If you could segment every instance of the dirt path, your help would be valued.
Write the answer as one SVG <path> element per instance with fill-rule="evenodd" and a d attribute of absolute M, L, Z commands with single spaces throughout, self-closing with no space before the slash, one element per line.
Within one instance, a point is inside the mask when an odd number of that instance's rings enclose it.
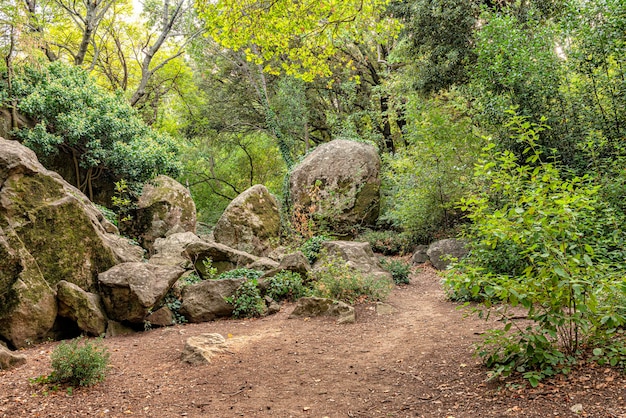
<path fill-rule="evenodd" d="M 27 364 L 13 371 L 0 371 L 0 417 L 74 417 L 91 416 L 114 417 L 140 416 L 159 417 L 254 417 L 258 416 L 295 417 L 555 417 L 581 416 L 626 418 L 626 377 L 614 370 L 591 365 L 581 366 L 567 377 L 555 379 L 534 389 L 524 388 L 521 380 L 485 384 L 485 370 L 472 355 L 472 344 L 488 325 L 474 318 L 465 318 L 455 305 L 446 301 L 435 273 L 428 268 L 418 270 L 410 286 L 395 289 L 388 301 L 395 313 L 380 315 L 372 305 L 359 305 L 356 324 L 338 325 L 327 319 L 287 319 L 293 306 L 285 305 L 279 314 L 262 319 L 239 321 L 232 320 L 173 327 L 104 340 L 111 353 L 112 368 L 106 380 L 95 387 L 74 389 L 70 397 L 66 391 L 51 391 L 27 380 L 50 372 L 48 356 L 57 343 L 44 344 L 24 351 L 28 358 Z M 216 357 L 210 365 L 192 367 L 179 361 L 186 337 L 214 331 L 229 338 L 229 352 Z M 574 414 L 570 408 L 582 404 L 582 413 Z"/>

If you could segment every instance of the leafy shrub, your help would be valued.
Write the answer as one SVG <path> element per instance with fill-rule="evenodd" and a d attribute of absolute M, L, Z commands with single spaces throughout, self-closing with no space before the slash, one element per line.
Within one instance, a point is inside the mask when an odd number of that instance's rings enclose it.
<path fill-rule="evenodd" d="M 103 215 L 105 219 L 111 223 L 116 226 L 118 226 L 118 217 L 116 213 L 112 210 L 104 206 L 98 204 L 94 204 Z"/>
<path fill-rule="evenodd" d="M 613 251 L 606 251 L 607 244 L 621 246 L 623 252 L 624 233 L 620 232 L 621 238 L 607 240 L 604 230 L 608 224 L 615 228 L 623 223 L 598 199 L 598 188 L 590 177 L 578 177 L 564 174 L 556 164 L 542 161 L 537 135 L 544 128 L 513 114 L 507 126 L 525 146 L 525 165 L 510 151 L 494 153 L 492 145 L 487 148 L 484 161 L 477 165 L 476 174 L 485 191 L 462 201 L 462 207 L 473 222 L 466 233 L 473 247 L 469 256 L 460 262 L 445 280 L 448 289 L 457 296 L 484 301 L 477 309 L 478 315 L 489 315 L 493 302 L 507 302 L 498 312 L 504 324 L 504 329 L 492 330 L 479 347 L 478 353 L 492 370 L 492 376 L 505 376 L 520 371 L 535 387 L 543 377 L 567 371 L 583 348 L 599 343 L 598 335 L 611 336 L 626 323 L 626 314 L 615 302 L 626 295 L 623 261 L 613 259 Z M 512 323 L 508 306 L 525 308 L 531 324 L 523 328 Z"/>
<path fill-rule="evenodd" d="M 300 249 L 305 256 L 311 264 L 315 263 L 319 256 L 322 248 L 322 243 L 329 240 L 329 238 L 323 235 L 318 235 L 312 237 L 308 239 L 301 245 Z"/>
<path fill-rule="evenodd" d="M 105 377 L 110 355 L 105 347 L 101 346 L 101 341 L 94 343 L 78 338 L 68 343 L 63 342 L 51 353 L 51 360 L 53 371 L 48 377 L 49 382 L 67 383 L 74 386 L 90 386 L 102 381 Z"/>
<path fill-rule="evenodd" d="M 266 280 L 267 291 L 266 289 L 266 295 L 277 301 L 285 300 L 289 300 L 293 301 L 306 296 L 311 292 L 303 283 L 303 280 L 300 274 L 290 271 L 282 271 Z"/>
<path fill-rule="evenodd" d="M 393 282 L 398 285 L 405 284 L 409 284 L 410 282 L 409 276 L 411 272 L 411 268 L 409 264 L 401 260 L 394 259 L 390 260 L 383 259 L 381 262 L 382 267 L 392 274 Z"/>
<path fill-rule="evenodd" d="M 39 159 L 45 164 L 51 164 L 54 158 L 61 150 L 74 156 L 74 164 L 81 169 L 74 185 L 92 197 L 92 181 L 104 173 L 114 179 L 126 178 L 130 185 L 139 185 L 158 174 L 176 175 L 180 168 L 176 156 L 179 147 L 173 138 L 155 131 L 146 125 L 121 94 L 114 94 L 103 89 L 81 68 L 56 61 L 43 66 L 23 66 L 17 71 L 14 86 L 20 111 L 36 119 L 37 123 L 33 129 L 23 128 L 15 134 L 27 146 L 35 151 Z"/>
<path fill-rule="evenodd" d="M 463 105 L 452 92 L 435 100 L 426 102 L 419 96 L 410 96 L 406 105 L 407 124 L 404 137 L 408 145 L 395 153 L 383 156 L 382 179 L 383 202 L 381 220 L 389 223 L 406 234 L 411 243 L 424 244 L 431 242 L 435 238 L 446 235 L 460 224 L 463 219 L 461 211 L 455 207 L 455 202 L 469 193 L 472 185 L 470 181 L 474 164 L 479 157 L 483 141 L 475 135 L 473 122 L 461 112 Z"/>
<path fill-rule="evenodd" d="M 233 296 L 225 298 L 226 302 L 234 306 L 233 316 L 237 318 L 247 318 L 258 317 L 264 314 L 266 310 L 266 306 L 259 289 L 257 279 L 252 279 L 244 282 L 240 285 Z"/>
<path fill-rule="evenodd" d="M 403 255 L 409 252 L 411 248 L 411 242 L 410 237 L 406 234 L 391 230 L 377 231 L 369 230 L 359 235 L 358 240 L 368 242 L 374 252 L 383 254 L 384 255 Z"/>
<path fill-rule="evenodd" d="M 216 280 L 225 279 L 230 279 L 245 278 L 251 280 L 257 280 L 263 275 L 262 271 L 244 268 L 239 268 L 233 270 L 227 271 L 220 274 L 215 278 Z"/>
<path fill-rule="evenodd" d="M 360 301 L 382 301 L 387 297 L 393 286 L 392 283 L 384 279 L 379 279 L 372 276 L 366 276 L 357 270 L 351 267 L 341 258 L 325 255 L 322 260 L 322 265 L 311 274 L 314 282 L 313 293 L 315 296 L 340 300 L 351 304 Z"/>

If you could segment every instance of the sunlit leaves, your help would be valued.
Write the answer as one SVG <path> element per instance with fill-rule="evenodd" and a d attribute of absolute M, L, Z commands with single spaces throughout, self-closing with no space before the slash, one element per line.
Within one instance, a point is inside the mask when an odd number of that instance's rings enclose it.
<path fill-rule="evenodd" d="M 326 61 L 337 53 L 338 47 L 348 39 L 357 42 L 366 37 L 375 37 L 383 34 L 396 33 L 398 25 L 390 21 L 383 22 L 379 17 L 389 0 L 326 0 L 322 1 L 310 0 L 301 1 L 283 0 L 274 1 L 254 0 L 237 1 L 233 0 L 220 0 L 216 1 L 200 0 L 197 5 L 200 16 L 205 20 L 210 36 L 223 46 L 236 51 L 243 50 L 249 60 L 264 67 L 266 71 L 276 74 L 281 72 L 298 77 L 306 81 L 311 81 L 317 77 L 331 75 L 331 69 Z"/>

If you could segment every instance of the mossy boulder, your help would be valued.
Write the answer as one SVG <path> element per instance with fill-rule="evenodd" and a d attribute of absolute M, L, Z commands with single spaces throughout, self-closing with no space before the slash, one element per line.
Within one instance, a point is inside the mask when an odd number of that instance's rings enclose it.
<path fill-rule="evenodd" d="M 137 209 L 130 226 L 132 235 L 138 237 L 140 244 L 152 254 L 154 241 L 158 238 L 165 237 L 168 231 L 185 232 L 196 232 L 196 207 L 189 190 L 175 180 L 165 175 L 161 175 L 152 180 L 144 186 L 142 193 L 137 202 Z"/>
<path fill-rule="evenodd" d="M 54 291 L 45 280 L 35 260 L 24 247 L 15 233 L 9 226 L 0 229 L 0 337 L 15 347 L 19 348 L 43 340 L 48 332 L 53 327 L 57 312 L 57 305 Z"/>
<path fill-rule="evenodd" d="M 104 334 L 106 330 L 107 320 L 99 295 L 85 291 L 76 285 L 65 281 L 60 281 L 57 287 L 58 311 L 58 315 L 69 319 L 75 322 L 80 330 L 85 333 L 92 336 L 99 336 Z"/>
<path fill-rule="evenodd" d="M 334 140 L 318 147 L 293 169 L 290 178 L 290 196 L 293 214 L 292 219 L 296 228 L 309 226 L 300 224 L 312 221 L 317 229 L 324 229 L 338 235 L 352 235 L 356 232 L 355 227 L 374 225 L 378 219 L 380 207 L 380 160 L 376 148 L 372 145 L 346 140 Z"/>
<path fill-rule="evenodd" d="M 273 250 L 272 243 L 278 241 L 280 230 L 280 210 L 278 202 L 275 197 L 271 195 L 264 185 L 255 185 L 237 196 L 228 206 L 216 224 L 213 232 L 215 241 L 236 249 L 258 256 L 266 256 Z"/>
<path fill-rule="evenodd" d="M 0 336 L 16 346 L 43 338 L 53 325 L 57 314 L 56 285 L 63 279 L 88 291 L 96 291 L 96 279 L 98 274 L 121 262 L 141 259 L 141 252 L 127 240 L 107 232 L 105 227 L 107 223 L 98 209 L 77 189 L 66 182 L 57 174 L 44 168 L 33 152 L 16 141 L 10 141 L 0 138 L 0 231 L 3 238 L 0 248 Z"/>

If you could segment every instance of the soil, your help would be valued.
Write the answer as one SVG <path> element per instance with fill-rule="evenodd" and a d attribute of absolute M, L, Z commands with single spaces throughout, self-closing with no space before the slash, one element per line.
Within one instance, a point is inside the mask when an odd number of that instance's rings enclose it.
<path fill-rule="evenodd" d="M 0 417 L 125 417 L 132 416 L 165 417 L 421 417 L 626 417 L 626 375 L 618 370 L 582 362 L 568 375 L 545 381 L 533 389 L 518 377 L 496 382 L 486 382 L 487 371 L 473 354 L 473 345 L 491 324 L 467 315 L 454 304 L 446 300 L 435 271 L 427 267 L 417 269 L 410 285 L 395 288 L 387 302 L 394 312 L 385 314 L 373 304 L 358 304 L 356 324 L 338 324 L 330 318 L 288 319 L 294 304 L 285 304 L 278 314 L 255 320 L 229 320 L 176 326 L 102 340 L 111 354 L 111 365 L 106 380 L 92 387 L 53 390 L 49 385 L 33 382 L 34 378 L 51 373 L 49 356 L 58 343 L 45 343 L 22 351 L 28 359 L 26 364 L 9 371 L 0 371 Z M 219 333 L 229 340 L 228 350 L 217 356 L 208 365 L 192 366 L 182 362 L 180 357 L 186 338 L 203 333 Z"/>

